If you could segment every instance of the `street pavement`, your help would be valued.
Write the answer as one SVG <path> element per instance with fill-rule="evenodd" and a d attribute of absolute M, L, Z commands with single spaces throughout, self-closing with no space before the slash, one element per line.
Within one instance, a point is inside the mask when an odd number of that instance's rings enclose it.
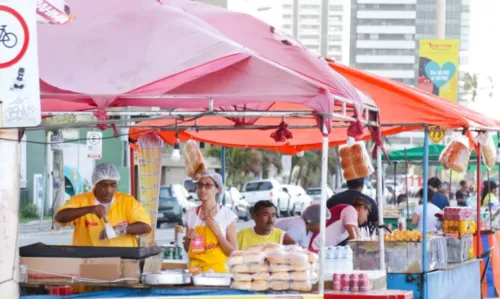
<path fill-rule="evenodd" d="M 31 223 L 23 224 L 20 225 L 19 243 L 22 246 L 40 242 L 50 245 L 70 245 L 72 242 L 73 229 L 51 230 L 51 221 L 43 221 L 41 227 L 39 221 Z M 166 227 L 164 226 L 156 231 L 156 237 L 158 245 L 164 245 L 169 243 L 174 240 L 174 226 L 171 225 Z M 253 225 L 253 220 L 248 222 L 238 222 L 238 229 L 246 228 Z"/>

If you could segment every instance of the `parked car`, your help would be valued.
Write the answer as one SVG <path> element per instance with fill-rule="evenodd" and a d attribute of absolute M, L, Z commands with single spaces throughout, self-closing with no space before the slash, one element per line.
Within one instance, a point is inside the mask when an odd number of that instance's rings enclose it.
<path fill-rule="evenodd" d="M 319 187 L 310 187 L 312 188 L 308 188 L 307 193 L 312 199 L 312 204 L 320 204 L 321 202 L 321 188 Z M 328 199 L 333 196 L 333 192 L 331 188 L 327 187 L 326 192 L 327 196 L 327 200 Z"/>
<path fill-rule="evenodd" d="M 241 194 L 238 189 L 234 187 L 228 186 L 225 192 L 225 206 L 229 208 L 237 215 L 239 219 L 241 219 L 248 222 L 251 218 L 250 208 L 249 204 Z"/>
<path fill-rule="evenodd" d="M 196 206 L 197 205 L 189 200 L 189 195 L 182 185 L 174 184 L 173 185 L 163 186 L 160 187 L 159 198 L 158 216 L 157 223 L 157 227 L 159 227 L 164 223 L 176 223 L 183 226 L 182 217 L 184 212 Z"/>
<path fill-rule="evenodd" d="M 371 184 L 369 186 L 365 181 L 364 187 L 362 191 L 362 193 L 374 199 L 376 196 L 376 189 L 371 187 L 370 188 Z M 341 186 L 341 188 L 337 189 L 335 193 L 336 194 L 346 191 L 348 188 L 347 183 L 344 182 Z"/>
<path fill-rule="evenodd" d="M 290 202 L 290 206 L 286 215 L 289 216 L 301 215 L 306 208 L 311 205 L 312 199 L 301 186 L 293 185 L 283 185 L 283 190 L 289 194 L 291 199 Z"/>
<path fill-rule="evenodd" d="M 248 182 L 242 187 L 241 193 L 245 198 L 251 208 L 254 206 L 257 201 L 264 200 L 270 200 L 278 209 L 277 213 L 279 217 L 289 211 L 290 196 L 283 190 L 280 183 L 273 179 L 268 179 L 266 180 L 257 180 Z"/>

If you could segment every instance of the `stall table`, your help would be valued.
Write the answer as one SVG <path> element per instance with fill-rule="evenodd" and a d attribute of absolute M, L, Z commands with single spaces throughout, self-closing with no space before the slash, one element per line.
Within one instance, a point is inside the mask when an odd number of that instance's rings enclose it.
<path fill-rule="evenodd" d="M 327 291 L 324 295 L 324 299 L 364 299 L 362 298 L 371 299 L 413 299 L 413 292 L 409 291 L 387 290 L 383 291 L 359 292 L 352 292 L 352 293 L 336 291 Z"/>

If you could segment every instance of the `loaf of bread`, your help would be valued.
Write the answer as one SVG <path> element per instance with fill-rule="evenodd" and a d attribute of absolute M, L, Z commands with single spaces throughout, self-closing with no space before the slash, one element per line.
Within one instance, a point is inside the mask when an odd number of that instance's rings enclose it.
<path fill-rule="evenodd" d="M 234 284 L 233 282 L 232 286 L 234 289 L 245 290 L 252 290 L 252 282 L 240 281 L 234 281 Z"/>
<path fill-rule="evenodd" d="M 289 281 L 290 279 L 290 273 L 286 272 L 273 272 L 270 277 L 270 280 L 278 280 Z"/>
<path fill-rule="evenodd" d="M 290 276 L 291 280 L 296 281 L 306 281 L 310 280 L 310 276 L 308 272 L 309 271 L 298 271 L 294 272 L 291 272 Z"/>
<path fill-rule="evenodd" d="M 231 272 L 234 273 L 252 273 L 249 268 L 249 265 L 239 264 L 237 264 L 231 268 Z"/>
<path fill-rule="evenodd" d="M 469 162 L 470 152 L 468 145 L 468 140 L 463 136 L 459 136 L 463 138 L 458 138 L 450 143 L 446 147 L 442 152 L 439 160 L 442 166 L 446 169 L 451 169 L 457 172 L 461 173 L 465 171 L 467 167 Z"/>
<path fill-rule="evenodd" d="M 312 287 L 312 286 L 311 282 L 307 281 L 294 281 L 290 283 L 290 289 L 298 291 L 305 292 L 311 291 Z"/>
<path fill-rule="evenodd" d="M 374 170 L 371 161 L 370 157 L 367 151 L 362 142 L 358 142 L 351 145 L 342 146 L 339 151 L 340 158 L 341 162 L 341 166 L 343 171 L 343 175 L 346 180 L 353 180 L 361 177 L 365 177 L 370 175 Z"/>
<path fill-rule="evenodd" d="M 184 147 L 184 155 L 186 171 L 188 176 L 194 180 L 198 180 L 203 172 L 205 172 L 207 168 L 205 163 L 200 149 L 196 141 L 192 140 L 188 140 Z"/>
<path fill-rule="evenodd" d="M 244 264 L 243 260 L 243 256 L 244 252 L 240 251 L 235 251 L 228 257 L 227 262 L 227 264 L 231 267 L 236 265 L 240 265 Z"/>
<path fill-rule="evenodd" d="M 484 133 L 479 133 L 477 137 L 476 138 L 476 142 L 481 145 L 481 152 L 483 160 L 483 162 L 488 169 L 492 169 L 496 164 L 497 155 L 496 150 L 496 146 L 493 139 L 492 135 L 488 132 Z"/>
<path fill-rule="evenodd" d="M 265 264 L 252 264 L 248 265 L 248 273 L 254 273 L 265 272 L 269 272 L 269 265 Z"/>
<path fill-rule="evenodd" d="M 233 277 L 234 281 L 245 281 L 249 282 L 252 281 L 252 276 L 251 274 L 247 274 L 237 273 L 238 274 L 234 274 Z"/>
<path fill-rule="evenodd" d="M 259 272 L 261 273 L 256 273 L 252 275 L 253 280 L 256 281 L 262 280 L 267 281 L 270 279 L 270 273 L 268 272 Z"/>

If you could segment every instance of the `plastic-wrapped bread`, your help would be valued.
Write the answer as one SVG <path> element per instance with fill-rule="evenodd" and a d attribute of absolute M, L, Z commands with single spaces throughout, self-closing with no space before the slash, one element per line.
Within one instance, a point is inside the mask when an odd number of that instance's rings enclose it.
<path fill-rule="evenodd" d="M 265 272 L 269 272 L 269 265 L 265 264 L 250 264 L 246 266 L 248 267 L 248 273 L 256 273 Z"/>
<path fill-rule="evenodd" d="M 271 253 L 283 252 L 284 250 L 283 246 L 279 244 L 266 244 L 262 246 L 262 250 L 261 251 L 266 254 Z"/>
<path fill-rule="evenodd" d="M 231 268 L 231 272 L 234 273 L 253 273 L 250 270 L 249 265 L 239 264 L 237 264 Z"/>
<path fill-rule="evenodd" d="M 287 264 L 291 265 L 292 266 L 308 266 L 310 265 L 309 261 L 309 257 L 308 254 L 304 253 L 289 253 L 285 256 Z"/>
<path fill-rule="evenodd" d="M 234 281 L 232 285 L 232 288 L 242 290 L 252 290 L 252 282 L 248 281 Z"/>
<path fill-rule="evenodd" d="M 240 265 L 244 264 L 243 257 L 244 252 L 242 251 L 235 251 L 228 257 L 227 262 L 228 266 L 232 267 L 230 266 Z"/>
<path fill-rule="evenodd" d="M 290 289 L 298 291 L 305 292 L 311 291 L 312 287 L 312 283 L 309 281 L 294 281 L 290 283 Z"/>
<path fill-rule="evenodd" d="M 261 281 L 259 280 L 269 281 L 270 279 L 271 274 L 268 272 L 260 272 L 252 275 L 252 279 L 255 281 Z"/>
<path fill-rule="evenodd" d="M 186 171 L 188 176 L 194 180 L 198 180 L 203 172 L 205 172 L 207 168 L 205 163 L 200 149 L 196 141 L 192 140 L 188 140 L 184 147 L 184 155 Z"/>
<path fill-rule="evenodd" d="M 268 281 L 264 281 L 261 280 L 257 281 L 253 281 L 251 284 L 251 289 L 249 290 L 259 292 L 265 291 L 269 289 L 269 283 Z"/>
<path fill-rule="evenodd" d="M 312 278 L 311 277 L 308 271 L 297 271 L 295 272 L 291 272 L 290 277 L 291 280 L 296 281 L 308 281 Z"/>
<path fill-rule="evenodd" d="M 342 171 L 343 175 L 346 180 L 353 180 L 362 177 L 368 176 L 373 173 L 374 170 L 372 165 L 370 156 L 367 151 L 363 142 L 356 142 L 352 139 L 348 139 L 348 144 L 340 147 L 339 152 Z"/>
<path fill-rule="evenodd" d="M 243 257 L 243 263 L 246 264 L 264 264 L 266 257 L 267 256 L 263 253 L 259 252 L 260 253 L 254 252 L 244 252 Z"/>
<path fill-rule="evenodd" d="M 489 132 L 485 132 L 487 133 L 479 133 L 477 137 L 476 138 L 476 142 L 481 145 L 481 152 L 483 160 L 483 162 L 487 168 L 491 170 L 496 164 L 497 153 L 496 152 L 496 147 L 493 138 Z"/>
<path fill-rule="evenodd" d="M 287 281 L 271 281 L 270 284 L 269 283 L 271 289 L 275 291 L 282 291 L 289 290 L 290 288 L 290 283 Z"/>
<path fill-rule="evenodd" d="M 247 274 L 237 273 L 233 275 L 234 282 L 235 281 L 245 281 L 249 282 L 252 281 L 253 277 L 253 275 L 251 274 Z"/>
<path fill-rule="evenodd" d="M 467 137 L 463 135 L 456 137 L 456 139 L 449 144 L 448 144 L 441 154 L 439 160 L 442 166 L 446 169 L 451 169 L 457 172 L 462 173 L 465 171 L 468 165 L 470 156 L 469 141 Z"/>
<path fill-rule="evenodd" d="M 317 263 L 319 260 L 319 258 L 318 254 L 312 252 L 308 252 L 308 255 L 309 261 L 312 265 L 313 264 Z"/>
<path fill-rule="evenodd" d="M 270 277 L 270 280 L 287 281 L 289 281 L 291 277 L 289 272 L 273 272 Z"/>

